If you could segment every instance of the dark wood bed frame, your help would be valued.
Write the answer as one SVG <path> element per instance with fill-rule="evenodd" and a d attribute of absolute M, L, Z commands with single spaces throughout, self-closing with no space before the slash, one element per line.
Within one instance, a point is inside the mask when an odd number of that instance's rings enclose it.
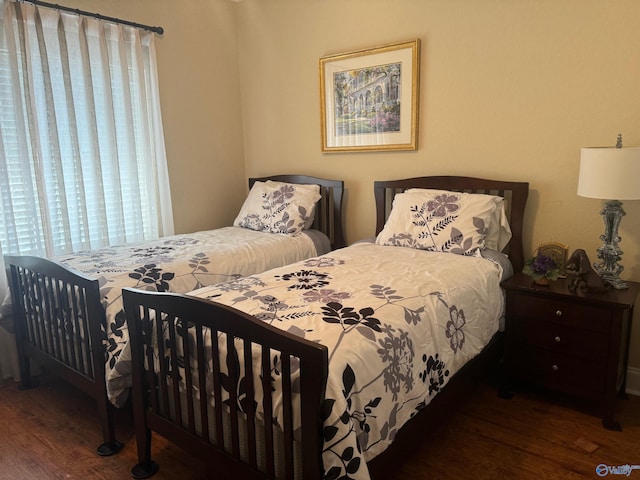
<path fill-rule="evenodd" d="M 49 371 L 65 380 L 95 399 L 104 442 L 97 449 L 98 455 L 107 456 L 118 452 L 124 444 L 116 439 L 113 418 L 114 410 L 107 398 L 105 375 L 106 352 L 102 346 L 106 321 L 97 280 L 48 259 L 34 256 L 4 256 L 12 298 L 14 327 L 21 380 L 20 389 L 34 388 L 38 384 L 31 376 L 30 359 L 34 360 Z M 321 196 L 316 209 L 313 227 L 328 235 L 333 249 L 342 247 L 345 243 L 342 217 L 343 181 L 318 178 L 300 175 L 276 175 L 271 177 L 249 178 L 249 188 L 256 181 L 270 180 L 302 184 L 316 184 L 320 186 Z"/>
<path fill-rule="evenodd" d="M 268 364 L 275 350 L 281 358 L 300 365 L 300 403 L 302 407 L 302 436 L 296 439 L 301 452 L 302 477 L 306 478 L 322 478 L 322 406 L 328 369 L 327 347 L 291 335 L 232 308 L 203 299 L 172 294 L 152 293 L 125 288 L 123 294 L 132 350 L 133 385 L 132 398 L 139 463 L 130 470 L 133 478 L 146 478 L 157 472 L 158 466 L 151 457 L 152 430 L 190 451 L 203 456 L 213 465 L 219 478 L 276 478 L 275 464 L 278 457 L 273 446 L 276 442 L 271 418 L 267 417 L 263 434 L 256 434 L 254 428 L 260 421 L 255 415 L 258 398 L 251 402 L 256 388 L 237 372 L 253 371 L 256 367 L 250 355 L 241 354 L 236 348 L 239 341 L 245 353 L 251 348 L 262 351 L 262 363 Z M 522 223 L 528 192 L 528 183 L 495 181 L 474 178 L 445 176 L 374 182 L 377 216 L 376 234 L 380 232 L 388 215 L 395 194 L 409 188 L 430 188 L 505 196 L 512 235 L 507 251 L 517 272 L 523 266 Z M 501 336 L 499 332 L 479 355 L 455 375 L 431 403 L 402 428 L 390 448 L 368 463 L 372 478 L 384 479 L 404 454 L 411 450 L 434 422 L 451 415 L 452 403 L 466 393 L 480 373 L 497 364 L 502 354 Z M 205 352 L 213 358 L 213 365 L 227 365 L 232 369 L 231 391 L 228 409 L 213 408 L 205 399 L 196 398 L 192 388 L 195 384 L 203 392 L 206 380 L 202 337 L 205 328 L 226 339 L 226 351 L 232 352 L 231 361 L 220 353 L 217 343 Z M 279 442 L 284 451 L 282 459 L 287 469 L 276 477 L 294 479 L 293 448 L 295 434 L 290 421 L 294 407 L 285 402 L 284 441 Z M 177 376 L 168 372 L 177 372 L 180 348 L 187 359 L 190 354 L 196 366 L 185 370 L 185 388 L 180 388 Z M 223 404 L 219 382 L 220 370 L 214 366 L 213 383 L 214 406 Z M 243 420 L 248 428 L 248 452 L 242 453 L 239 440 Z M 187 340 L 184 325 L 197 332 L 195 346 Z M 283 381 L 286 399 L 292 399 L 291 382 Z M 271 412 L 271 396 L 266 394 L 262 410 Z M 256 452 L 263 448 L 267 461 L 259 465 Z M 159 358 L 169 357 L 170 361 L 154 365 L 154 354 Z M 223 410 L 230 419 L 230 425 L 223 426 Z M 268 367 L 259 374 L 263 380 L 269 377 Z M 288 378 L 291 366 L 283 368 L 282 377 Z M 224 430 L 232 440 L 224 444 Z M 168 332 L 169 340 L 163 340 L 161 332 Z M 238 413 L 241 401 L 244 408 L 245 413 Z M 186 406 L 187 414 L 177 414 Z"/>

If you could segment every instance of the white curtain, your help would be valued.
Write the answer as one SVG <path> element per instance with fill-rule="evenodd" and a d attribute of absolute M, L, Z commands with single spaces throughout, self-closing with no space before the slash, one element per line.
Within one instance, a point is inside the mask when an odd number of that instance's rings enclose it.
<path fill-rule="evenodd" d="M 159 98 L 153 32 L 11 0 L 0 0 L 0 247 L 4 254 L 30 254 L 51 256 L 171 235 L 174 231 Z M 0 300 L 5 299 L 6 283 L 2 274 Z"/>
<path fill-rule="evenodd" d="M 50 256 L 153 238 L 174 233 L 158 91 L 153 33 L 147 31 L 25 3 L 1 0 L 3 13 L 0 41 L 2 71 L 6 91 L 2 98 L 0 187 L 2 191 L 0 229 L 4 253 L 31 253 Z"/>

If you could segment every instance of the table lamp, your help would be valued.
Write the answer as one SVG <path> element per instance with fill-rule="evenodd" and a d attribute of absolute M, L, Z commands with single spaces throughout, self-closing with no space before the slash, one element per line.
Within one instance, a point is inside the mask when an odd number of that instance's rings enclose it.
<path fill-rule="evenodd" d="M 618 134 L 616 147 L 585 147 L 581 149 L 578 189 L 577 194 L 583 197 L 604 199 L 603 208 L 601 212 L 605 226 L 605 233 L 599 237 L 603 242 L 602 246 L 597 249 L 597 256 L 600 261 L 593 265 L 603 281 L 617 289 L 623 289 L 629 286 L 619 277 L 624 268 L 618 263 L 623 253 L 619 247 L 620 238 L 618 234 L 618 229 L 621 219 L 625 214 L 620 200 L 635 200 L 640 199 L 640 147 L 622 147 L 622 134 Z"/>

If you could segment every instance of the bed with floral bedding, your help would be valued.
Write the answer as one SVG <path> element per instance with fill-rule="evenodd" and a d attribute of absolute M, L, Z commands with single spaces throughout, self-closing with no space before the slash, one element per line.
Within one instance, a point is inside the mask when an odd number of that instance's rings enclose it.
<path fill-rule="evenodd" d="M 400 181 L 376 182 L 377 207 L 391 212 L 381 214 L 375 241 L 364 242 L 269 271 L 197 290 L 186 295 L 162 295 L 126 289 L 124 293 L 126 314 L 131 336 L 127 351 L 131 355 L 134 378 L 133 402 L 139 458 L 131 474 L 138 479 L 153 475 L 158 467 L 151 457 L 151 430 L 155 430 L 192 452 L 204 452 L 222 470 L 244 478 L 295 478 L 356 479 L 381 478 L 379 469 L 404 427 L 427 415 L 433 399 L 446 393 L 472 362 L 480 362 L 499 332 L 505 303 L 499 283 L 522 265 L 522 218 L 529 184 L 456 177 L 424 177 Z"/>
<path fill-rule="evenodd" d="M 250 191 L 232 226 L 206 231 L 171 236 L 152 241 L 74 253 L 51 260 L 25 256 L 5 256 L 10 280 L 16 339 L 22 386 L 31 386 L 29 358 L 37 360 L 93 396 L 97 400 L 104 441 L 97 451 L 102 455 L 114 454 L 121 446 L 114 436 L 111 407 L 125 404 L 131 381 L 128 362 L 121 362 L 120 357 L 129 337 L 122 304 L 122 288 L 129 287 L 158 292 L 187 292 L 204 286 L 239 278 L 324 253 L 344 245 L 341 211 L 343 182 L 304 176 L 279 175 L 271 177 L 249 179 Z M 95 345 L 105 346 L 96 350 Z"/>

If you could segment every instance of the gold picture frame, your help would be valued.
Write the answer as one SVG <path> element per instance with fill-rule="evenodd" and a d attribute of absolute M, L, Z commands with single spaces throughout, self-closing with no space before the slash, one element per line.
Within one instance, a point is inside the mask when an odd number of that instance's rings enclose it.
<path fill-rule="evenodd" d="M 560 270 L 560 275 L 562 278 L 566 277 L 566 264 L 568 257 L 568 245 L 553 241 L 538 244 L 537 254 L 543 254 L 553 259 Z"/>
<path fill-rule="evenodd" d="M 323 57 L 319 61 L 322 147 L 322 152 L 346 152 L 400 150 L 417 150 L 419 90 L 419 63 L 420 41 L 416 39 L 382 46 Z"/>

